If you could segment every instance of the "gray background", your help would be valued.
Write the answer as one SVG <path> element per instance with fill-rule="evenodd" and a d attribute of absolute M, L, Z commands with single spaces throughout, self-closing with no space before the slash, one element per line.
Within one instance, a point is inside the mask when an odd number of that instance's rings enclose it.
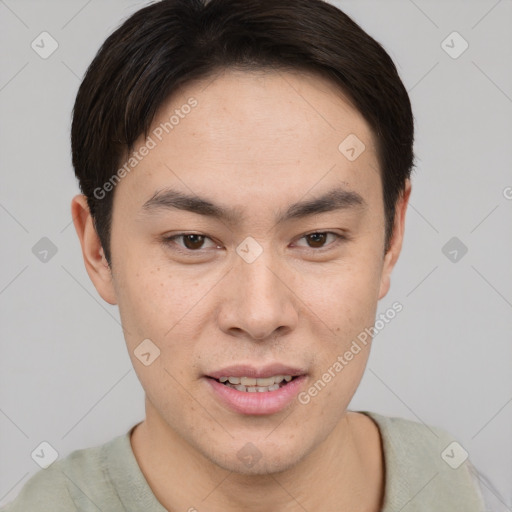
<path fill-rule="evenodd" d="M 366 374 L 350 408 L 402 417 L 445 428 L 464 446 L 477 468 L 490 479 L 503 500 L 496 499 L 495 510 L 510 510 L 512 499 L 512 264 L 512 68 L 512 1 L 347 0 L 335 2 L 384 45 L 396 63 L 412 99 L 417 131 L 417 160 L 403 250 L 387 297 L 379 303 L 381 313 L 398 299 L 405 309 L 376 336 Z M 122 433 L 144 417 L 143 394 L 125 348 L 117 309 L 102 301 L 87 276 L 70 214 L 70 200 L 79 190 L 71 167 L 69 135 L 71 109 L 82 75 L 106 36 L 145 2 L 84 0 L 48 1 L 0 0 L 0 41 L 2 49 L 0 72 L 0 223 L 2 242 L 0 277 L 1 338 L 0 383 L 0 505 L 12 500 L 31 475 L 40 469 L 30 455 L 43 440 L 51 444 L 62 458 L 74 450 L 102 443 Z M 49 32 L 60 46 L 48 59 L 42 59 L 30 46 L 43 30 Z M 455 30 L 470 44 L 459 58 L 450 57 L 440 44 Z M 31 250 L 42 237 L 49 237 L 58 251 L 42 263 Z M 454 236 L 459 247 L 456 261 L 444 255 L 442 248 Z M 461 50 L 461 40 L 447 39 L 453 51 Z M 461 258 L 460 243 L 469 249 Z"/>

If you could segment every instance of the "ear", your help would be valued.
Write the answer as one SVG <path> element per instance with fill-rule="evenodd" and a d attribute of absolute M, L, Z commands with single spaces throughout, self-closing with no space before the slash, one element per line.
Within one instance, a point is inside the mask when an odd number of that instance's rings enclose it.
<path fill-rule="evenodd" d="M 382 298 L 388 293 L 390 286 L 390 279 L 392 271 L 397 261 L 401 251 L 404 233 L 406 212 L 411 191 L 411 181 L 407 179 L 404 191 L 397 201 L 395 212 L 394 227 L 390 247 L 384 258 L 379 295 L 378 300 Z"/>
<path fill-rule="evenodd" d="M 117 301 L 113 284 L 111 269 L 104 255 L 103 249 L 95 228 L 92 216 L 91 216 L 85 195 L 79 194 L 72 199 L 71 206 L 71 212 L 76 232 L 80 241 L 85 267 L 90 278 L 101 297 L 107 302 L 112 305 L 117 304 Z"/>

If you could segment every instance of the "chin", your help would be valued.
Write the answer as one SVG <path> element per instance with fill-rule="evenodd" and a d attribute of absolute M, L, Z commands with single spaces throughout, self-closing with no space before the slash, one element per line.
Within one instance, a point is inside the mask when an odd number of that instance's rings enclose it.
<path fill-rule="evenodd" d="M 231 446 L 226 446 L 223 452 L 212 452 L 210 445 L 208 451 L 202 454 L 214 464 L 228 471 L 236 473 L 240 475 L 255 476 L 261 476 L 283 472 L 293 467 L 301 461 L 307 454 L 305 449 L 303 440 L 299 443 L 300 435 L 293 439 L 296 440 L 297 444 L 293 443 L 289 438 L 284 440 L 280 443 L 273 442 L 263 439 L 259 441 L 233 442 Z"/>

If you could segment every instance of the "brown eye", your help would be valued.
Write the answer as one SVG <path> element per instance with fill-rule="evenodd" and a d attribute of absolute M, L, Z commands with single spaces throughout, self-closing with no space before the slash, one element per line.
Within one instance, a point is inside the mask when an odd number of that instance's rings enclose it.
<path fill-rule="evenodd" d="M 188 234 L 186 235 L 182 235 L 183 239 L 184 246 L 188 249 L 192 250 L 199 249 L 201 248 L 204 242 L 205 238 L 203 235 L 193 234 Z"/>
<path fill-rule="evenodd" d="M 164 236 L 162 240 L 165 245 L 174 250 L 191 253 L 194 252 L 200 253 L 204 249 L 219 247 L 210 238 L 204 235 L 196 233 L 182 233 L 171 236 Z"/>
<path fill-rule="evenodd" d="M 333 232 L 314 232 L 302 236 L 299 240 L 299 242 L 305 241 L 307 245 L 305 245 L 302 243 L 296 243 L 297 246 L 302 247 L 306 249 L 321 250 L 325 249 L 326 250 L 333 249 L 338 246 L 342 242 L 348 239 L 346 236 Z"/>
<path fill-rule="evenodd" d="M 328 233 L 323 233 L 317 232 L 319 233 L 313 233 L 304 237 L 308 239 L 308 245 L 311 247 L 316 248 L 321 247 L 324 245 L 327 238 Z"/>

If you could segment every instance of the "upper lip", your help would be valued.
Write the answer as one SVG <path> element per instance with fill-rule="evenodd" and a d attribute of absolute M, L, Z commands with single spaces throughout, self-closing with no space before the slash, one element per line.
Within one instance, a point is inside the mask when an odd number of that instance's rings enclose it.
<path fill-rule="evenodd" d="M 220 370 L 213 371 L 208 373 L 207 376 L 218 380 L 220 377 L 233 377 L 266 378 L 279 375 L 284 375 L 297 376 L 304 375 L 306 372 L 302 369 L 278 363 L 274 363 L 263 367 L 257 367 L 249 365 L 234 365 L 226 367 Z"/>

